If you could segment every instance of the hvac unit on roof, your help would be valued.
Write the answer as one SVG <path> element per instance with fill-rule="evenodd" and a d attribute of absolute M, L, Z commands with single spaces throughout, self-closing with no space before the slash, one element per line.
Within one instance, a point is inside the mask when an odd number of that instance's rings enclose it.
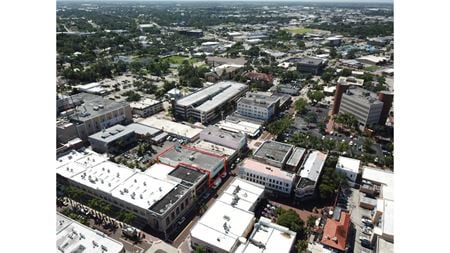
<path fill-rule="evenodd" d="M 144 180 L 143 185 L 146 186 L 146 182 Z"/>

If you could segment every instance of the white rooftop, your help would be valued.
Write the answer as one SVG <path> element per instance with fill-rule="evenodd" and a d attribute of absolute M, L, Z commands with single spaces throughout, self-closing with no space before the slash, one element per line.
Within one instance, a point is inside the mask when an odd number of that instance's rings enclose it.
<path fill-rule="evenodd" d="M 233 247 L 237 242 L 239 237 L 244 236 L 244 233 L 253 225 L 254 215 L 252 212 L 242 210 L 242 209 L 232 207 L 232 206 L 220 201 L 216 201 L 200 219 L 191 231 L 191 236 L 208 244 L 214 246 L 227 252 L 230 252 Z"/>
<path fill-rule="evenodd" d="M 93 167 L 89 168 L 84 172 L 78 174 L 71 178 L 73 180 L 88 187 L 108 193 L 135 173 L 133 170 L 125 166 L 108 161 L 106 161 Z"/>
<path fill-rule="evenodd" d="M 215 144 L 214 143 L 202 140 L 192 145 L 195 146 L 197 148 L 215 153 L 222 156 L 228 156 L 228 157 L 234 154 L 237 151 L 234 149 L 232 149 L 221 145 Z"/>
<path fill-rule="evenodd" d="M 80 224 L 58 213 L 57 216 L 57 228 L 60 227 L 56 234 L 57 253 L 64 252 L 72 252 L 95 253 L 120 253 L 124 248 L 123 244 L 107 236 L 103 233 Z M 63 224 L 59 225 L 60 221 Z"/>
<path fill-rule="evenodd" d="M 394 200 L 394 173 L 390 171 L 380 170 L 382 169 L 365 166 L 363 168 L 362 179 L 367 180 L 381 184 L 382 184 L 380 195 L 380 197 L 384 198 L 385 199 Z"/>
<path fill-rule="evenodd" d="M 153 105 L 160 103 L 160 101 L 148 98 L 145 99 L 140 101 L 135 102 L 131 102 L 130 105 L 131 108 L 142 109 L 144 109 Z"/>
<path fill-rule="evenodd" d="M 305 162 L 303 166 L 303 168 L 300 172 L 300 176 L 303 178 L 307 178 L 315 182 L 317 182 L 318 178 L 323 167 L 326 159 L 327 158 L 327 154 L 325 154 L 319 151 L 312 151 L 309 155 Z"/>
<path fill-rule="evenodd" d="M 154 204 L 161 199 L 171 191 L 177 184 L 177 183 L 166 180 L 163 180 L 152 177 L 144 173 L 136 173 L 124 181 L 114 189 L 111 193 L 114 197 L 122 200 L 144 209 L 148 209 Z"/>
<path fill-rule="evenodd" d="M 169 133 L 172 134 L 185 137 L 190 139 L 194 137 L 200 133 L 203 129 L 198 128 L 194 128 L 190 126 L 184 124 L 161 118 L 154 116 L 143 119 L 143 120 L 138 123 L 145 125 L 156 128 Z"/>
<path fill-rule="evenodd" d="M 251 211 L 251 210 L 257 202 L 262 196 L 264 192 L 264 186 L 257 184 L 255 184 L 239 178 L 235 178 L 235 179 L 227 188 L 222 195 L 218 200 L 230 204 L 232 203 L 234 196 L 238 196 L 238 200 L 235 207 L 246 211 Z"/>
<path fill-rule="evenodd" d="M 340 170 L 353 172 L 354 173 L 358 174 L 359 172 L 360 165 L 361 161 L 356 159 L 340 156 L 336 165 L 336 168 Z"/>
<path fill-rule="evenodd" d="M 176 168 L 163 164 L 159 163 L 155 163 L 150 167 L 146 169 L 144 173 L 155 178 L 163 180 L 167 179 L 167 175 Z"/>
<path fill-rule="evenodd" d="M 271 222 L 271 220 L 264 217 L 261 217 L 259 221 L 255 224 L 255 228 L 246 244 L 241 244 L 234 253 L 267 253 L 271 252 L 284 253 L 289 253 L 293 246 L 295 240 L 296 234 L 295 232 L 291 231 L 287 228 L 276 224 Z M 265 247 L 260 247 L 251 242 L 260 242 Z"/>
<path fill-rule="evenodd" d="M 185 106 L 189 106 L 201 103 L 200 105 L 195 108 L 199 111 L 206 112 L 210 111 L 224 103 L 248 87 L 245 84 L 232 81 L 222 81 L 208 87 L 202 89 L 192 94 L 180 99 L 176 102 L 178 105 Z"/>
<path fill-rule="evenodd" d="M 239 132 L 244 133 L 250 136 L 255 136 L 259 133 L 261 126 L 260 124 L 257 124 L 245 121 L 234 122 L 225 120 L 226 121 L 222 121 L 217 125 L 221 128 L 232 132 Z"/>

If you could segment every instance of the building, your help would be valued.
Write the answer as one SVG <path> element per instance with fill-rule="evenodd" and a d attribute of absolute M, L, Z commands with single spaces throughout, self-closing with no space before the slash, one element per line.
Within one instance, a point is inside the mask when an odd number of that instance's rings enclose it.
<path fill-rule="evenodd" d="M 254 72 L 248 72 L 243 74 L 243 77 L 247 78 L 249 80 L 256 81 L 260 81 L 266 84 L 273 84 L 273 76 L 270 74 L 256 72 L 252 71 Z"/>
<path fill-rule="evenodd" d="M 260 119 L 265 121 L 269 121 L 274 115 L 278 110 L 280 102 L 280 97 L 273 96 L 269 96 L 261 93 L 251 92 L 247 92 L 246 96 L 240 98 L 237 102 L 237 106 L 236 110 L 238 114 L 248 117 L 253 118 Z"/>
<path fill-rule="evenodd" d="M 182 29 L 178 30 L 178 33 L 183 35 L 195 37 L 200 38 L 198 37 L 203 37 L 203 31 L 200 29 Z"/>
<path fill-rule="evenodd" d="M 295 188 L 295 198 L 300 201 L 314 198 L 316 196 L 317 184 L 326 160 L 327 155 L 319 151 L 311 151 L 303 164 L 300 169 L 300 173 L 299 174 L 300 178 Z"/>
<path fill-rule="evenodd" d="M 342 36 L 332 36 L 334 37 L 330 37 L 326 38 L 326 41 L 328 45 L 333 46 L 337 46 L 341 45 L 342 40 Z"/>
<path fill-rule="evenodd" d="M 271 92 L 273 92 L 295 96 L 299 95 L 300 89 L 301 88 L 297 85 L 287 84 L 279 84 L 275 86 L 273 86 L 268 90 Z"/>
<path fill-rule="evenodd" d="M 321 240 L 321 244 L 323 244 L 326 248 L 328 247 L 338 252 L 346 252 L 348 237 L 349 239 L 350 223 L 351 221 L 349 213 L 342 211 L 331 218 L 327 219 L 323 231 L 323 235 Z"/>
<path fill-rule="evenodd" d="M 294 155 L 296 149 L 302 149 L 300 148 L 295 148 L 293 145 L 274 141 L 265 141 L 256 149 L 253 155 L 254 159 L 273 166 L 284 169 L 286 167 L 293 167 L 292 170 L 295 173 L 301 162 L 302 156 L 298 157 L 299 156 Z M 290 161 L 290 166 L 286 166 L 288 161 Z M 296 159 L 290 159 L 291 157 Z"/>
<path fill-rule="evenodd" d="M 260 184 L 265 186 L 267 192 L 272 193 L 281 193 L 287 195 L 291 193 L 295 180 L 295 173 L 288 171 L 283 170 L 277 167 L 269 165 L 259 161 L 249 158 L 245 158 L 239 166 L 239 177 L 248 181 Z"/>
<path fill-rule="evenodd" d="M 394 242 L 394 188 L 394 173 L 390 171 L 365 166 L 363 167 L 361 191 L 362 192 L 369 196 L 377 198 L 377 203 L 372 216 L 372 221 L 375 226 L 373 230 L 374 232 L 373 242 L 376 238 L 378 244 L 382 243 L 387 244 Z"/>
<path fill-rule="evenodd" d="M 136 114 L 144 118 L 148 117 L 163 110 L 164 110 L 162 101 L 155 100 L 147 98 L 145 99 L 137 102 L 133 102 L 129 104 L 132 109 L 133 114 Z"/>
<path fill-rule="evenodd" d="M 161 164 L 155 164 L 144 172 L 108 161 L 106 157 L 92 151 L 81 153 L 74 151 L 58 158 L 56 171 L 58 183 L 73 186 L 82 190 L 87 194 L 102 199 L 119 208 L 132 212 L 141 221 L 146 223 L 165 238 L 173 232 L 177 226 L 177 221 L 192 209 L 197 191 L 206 180 L 205 174 L 193 169 L 191 173 L 181 172 L 177 174 L 177 168 Z M 190 169 L 184 165 L 182 169 Z M 186 177 L 186 173 L 193 177 Z"/>
<path fill-rule="evenodd" d="M 299 72 L 308 73 L 315 75 L 320 75 L 325 67 L 326 65 L 326 60 L 314 58 L 294 58 L 294 60 L 293 60 L 296 65 Z"/>
<path fill-rule="evenodd" d="M 350 158 L 342 156 L 339 156 L 338 161 L 336 165 L 336 171 L 346 176 L 348 182 L 350 186 L 354 187 L 356 182 L 357 176 L 358 176 L 361 162 L 360 160 Z"/>
<path fill-rule="evenodd" d="M 365 55 L 367 56 L 362 56 L 356 59 L 358 61 L 363 64 L 368 65 L 380 65 L 385 63 L 389 60 L 385 57 L 381 57 L 372 55 Z"/>
<path fill-rule="evenodd" d="M 92 82 L 94 83 L 83 84 L 85 85 L 78 85 L 74 87 L 79 91 L 98 95 L 102 95 L 106 94 L 107 91 L 103 88 L 101 84 L 96 82 Z"/>
<path fill-rule="evenodd" d="M 232 65 L 240 65 L 242 66 L 246 64 L 247 62 L 248 61 L 244 58 L 229 58 L 213 56 L 207 56 L 206 59 L 206 63 L 211 66 L 213 67 L 217 67 L 221 65 L 227 65 L 225 64 Z"/>
<path fill-rule="evenodd" d="M 261 217 L 258 222 L 254 226 L 254 228 L 250 236 L 245 244 L 240 244 L 234 253 L 262 253 L 269 252 L 288 253 L 292 252 L 295 243 L 296 233 L 290 230 L 286 227 L 273 223 L 269 218 Z"/>
<path fill-rule="evenodd" d="M 253 211 L 263 196 L 264 191 L 264 187 L 259 185 L 255 184 L 236 178 L 231 184 L 198 221 L 191 230 L 190 235 L 192 248 L 204 247 L 207 252 L 227 253 L 235 251 L 241 243 L 242 239 L 249 235 L 253 227 L 255 220 Z"/>
<path fill-rule="evenodd" d="M 132 117 L 131 108 L 129 104 L 125 102 L 117 102 L 98 96 L 86 93 L 81 93 L 72 96 L 74 100 L 80 101 L 79 105 L 64 114 L 65 116 L 59 120 L 60 124 L 57 124 L 57 138 L 66 139 L 73 139 L 74 137 L 78 137 L 84 141 L 87 141 L 89 135 L 93 134 L 111 126 L 118 124 L 127 124 L 132 122 Z M 71 133 L 77 136 L 69 136 Z"/>
<path fill-rule="evenodd" d="M 248 86 L 244 84 L 232 81 L 222 81 L 191 94 L 176 101 L 175 106 L 175 115 L 186 120 L 191 119 L 199 121 L 204 124 L 209 122 L 221 115 L 222 112 L 233 103 L 248 90 Z"/>
<path fill-rule="evenodd" d="M 201 132 L 200 133 L 200 139 L 206 141 L 233 149 L 240 151 L 247 147 L 247 138 L 245 134 L 241 132 L 232 132 L 218 127 L 213 125 L 210 125 Z"/>
<path fill-rule="evenodd" d="M 351 85 L 358 86 L 362 87 L 364 83 L 364 79 L 354 78 L 356 77 L 350 76 L 346 77 L 342 76 L 340 76 L 337 82 L 342 85 Z"/>
<path fill-rule="evenodd" d="M 357 87 L 342 85 L 338 83 L 336 90 L 335 99 L 333 108 L 333 112 L 343 113 L 347 113 L 351 114 L 355 116 L 360 126 L 365 127 L 369 125 L 378 124 L 383 107 L 383 102 L 379 100 L 377 95 L 373 92 Z"/>
<path fill-rule="evenodd" d="M 352 59 L 341 59 L 340 61 L 342 66 L 343 66 L 356 69 L 361 69 L 365 66 L 363 64 L 356 60 Z"/>
<path fill-rule="evenodd" d="M 116 154 L 121 151 L 125 148 L 136 143 L 136 136 L 134 131 L 128 128 L 118 124 L 111 127 L 89 136 L 88 140 L 93 150 L 100 153 Z"/>
<path fill-rule="evenodd" d="M 385 125 L 387 120 L 389 116 L 390 111 L 392 107 L 394 96 L 394 95 L 392 92 L 382 91 L 378 93 L 378 98 L 382 103 L 383 101 L 383 106 L 378 123 L 381 125 Z"/>
<path fill-rule="evenodd" d="M 59 213 L 56 213 L 56 240 L 57 252 L 72 252 L 95 253 L 102 253 L 106 252 L 111 253 L 126 253 L 124 245 L 120 242 L 107 236 L 107 235 L 100 231 L 90 228 Z"/>
<path fill-rule="evenodd" d="M 158 161 L 164 164 L 174 167 L 181 165 L 186 165 L 208 174 L 208 181 L 209 187 L 211 186 L 215 177 L 221 173 L 225 173 L 226 169 L 226 158 L 222 156 L 203 150 L 192 147 L 177 145 L 177 144 L 162 152 L 158 157 Z"/>
<path fill-rule="evenodd" d="M 236 133 L 242 133 L 251 138 L 256 138 L 262 131 L 262 124 L 258 124 L 254 122 L 247 121 L 247 120 L 231 118 L 227 117 L 227 119 L 218 123 L 218 127 L 224 130 Z"/>
<path fill-rule="evenodd" d="M 200 132 L 204 129 L 200 128 L 194 127 L 190 125 L 173 121 L 158 117 L 156 116 L 149 117 L 138 122 L 139 124 L 153 128 L 155 128 L 161 131 L 165 132 L 174 137 L 182 139 L 187 141 L 192 142 L 198 139 Z"/>

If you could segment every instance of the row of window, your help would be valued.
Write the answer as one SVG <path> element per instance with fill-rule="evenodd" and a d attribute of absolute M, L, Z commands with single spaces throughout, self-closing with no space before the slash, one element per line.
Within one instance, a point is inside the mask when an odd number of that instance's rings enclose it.
<path fill-rule="evenodd" d="M 265 181 L 260 180 L 252 178 L 247 177 L 246 180 L 263 185 L 264 185 L 270 188 L 285 192 L 289 192 L 289 188 L 288 187 L 284 187 L 279 185 L 271 184 L 273 183 L 268 183 Z"/>
<path fill-rule="evenodd" d="M 186 208 L 184 207 L 188 207 L 189 199 L 190 198 L 186 198 L 184 202 L 182 202 L 180 206 L 178 206 L 177 205 L 176 210 L 172 211 L 171 215 L 166 218 L 166 223 L 167 227 L 169 225 L 171 221 L 175 220 L 175 218 L 179 215 L 180 211 L 182 211 Z M 181 205 L 181 209 L 180 208 Z"/>
<path fill-rule="evenodd" d="M 258 180 L 260 179 L 264 181 L 268 181 L 268 182 L 282 186 L 283 185 L 283 181 L 282 183 L 281 181 L 270 178 L 267 179 L 266 177 L 260 176 L 252 173 L 246 172 L 246 176 L 252 178 L 258 179 Z M 287 188 L 289 185 L 289 183 L 284 183 Z"/>

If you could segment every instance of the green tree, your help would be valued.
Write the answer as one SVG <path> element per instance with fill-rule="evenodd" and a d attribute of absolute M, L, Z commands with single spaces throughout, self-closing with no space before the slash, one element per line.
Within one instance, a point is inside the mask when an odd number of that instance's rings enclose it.
<path fill-rule="evenodd" d="M 304 49 L 306 47 L 304 41 L 299 41 L 298 40 L 297 45 L 300 49 Z"/>
<path fill-rule="evenodd" d="M 307 93 L 308 98 L 315 103 L 320 102 L 325 96 L 323 92 L 322 91 L 318 91 L 314 90 L 315 91 L 309 90 Z"/>
<path fill-rule="evenodd" d="M 272 122 L 267 126 L 267 130 L 271 133 L 275 135 L 279 135 L 286 131 L 291 125 L 292 123 L 292 119 L 288 116 L 284 116 L 284 117 Z"/>
<path fill-rule="evenodd" d="M 334 167 L 326 167 L 323 169 L 323 173 L 319 181 L 319 195 L 321 199 L 329 199 L 331 198 L 337 193 L 339 186 L 345 183 L 345 176 L 338 172 L 336 170 Z"/>
<path fill-rule="evenodd" d="M 297 252 L 300 253 L 301 253 L 307 250 L 308 246 L 308 242 L 305 240 L 298 240 L 296 244 Z"/>
<path fill-rule="evenodd" d="M 197 246 L 195 250 L 195 253 L 206 253 L 206 249 L 202 246 Z"/>
<path fill-rule="evenodd" d="M 372 147 L 373 143 L 374 144 L 373 140 L 367 137 L 365 138 L 364 139 L 363 144 L 363 148 L 366 153 L 371 153 L 373 152 Z"/>
<path fill-rule="evenodd" d="M 304 221 L 300 219 L 299 215 L 293 210 L 291 209 L 287 209 L 289 210 L 283 210 L 279 216 L 278 217 L 276 223 L 282 226 L 288 227 L 291 230 L 299 234 L 302 234 L 304 230 Z"/>
<path fill-rule="evenodd" d="M 307 111 L 306 107 L 308 103 L 306 99 L 302 98 L 299 98 L 299 99 L 295 101 L 294 105 L 295 109 L 298 114 L 303 114 Z"/>
<path fill-rule="evenodd" d="M 118 219 L 121 221 L 128 224 L 132 222 L 136 217 L 136 215 L 135 214 L 128 211 L 122 210 L 119 212 Z"/>

